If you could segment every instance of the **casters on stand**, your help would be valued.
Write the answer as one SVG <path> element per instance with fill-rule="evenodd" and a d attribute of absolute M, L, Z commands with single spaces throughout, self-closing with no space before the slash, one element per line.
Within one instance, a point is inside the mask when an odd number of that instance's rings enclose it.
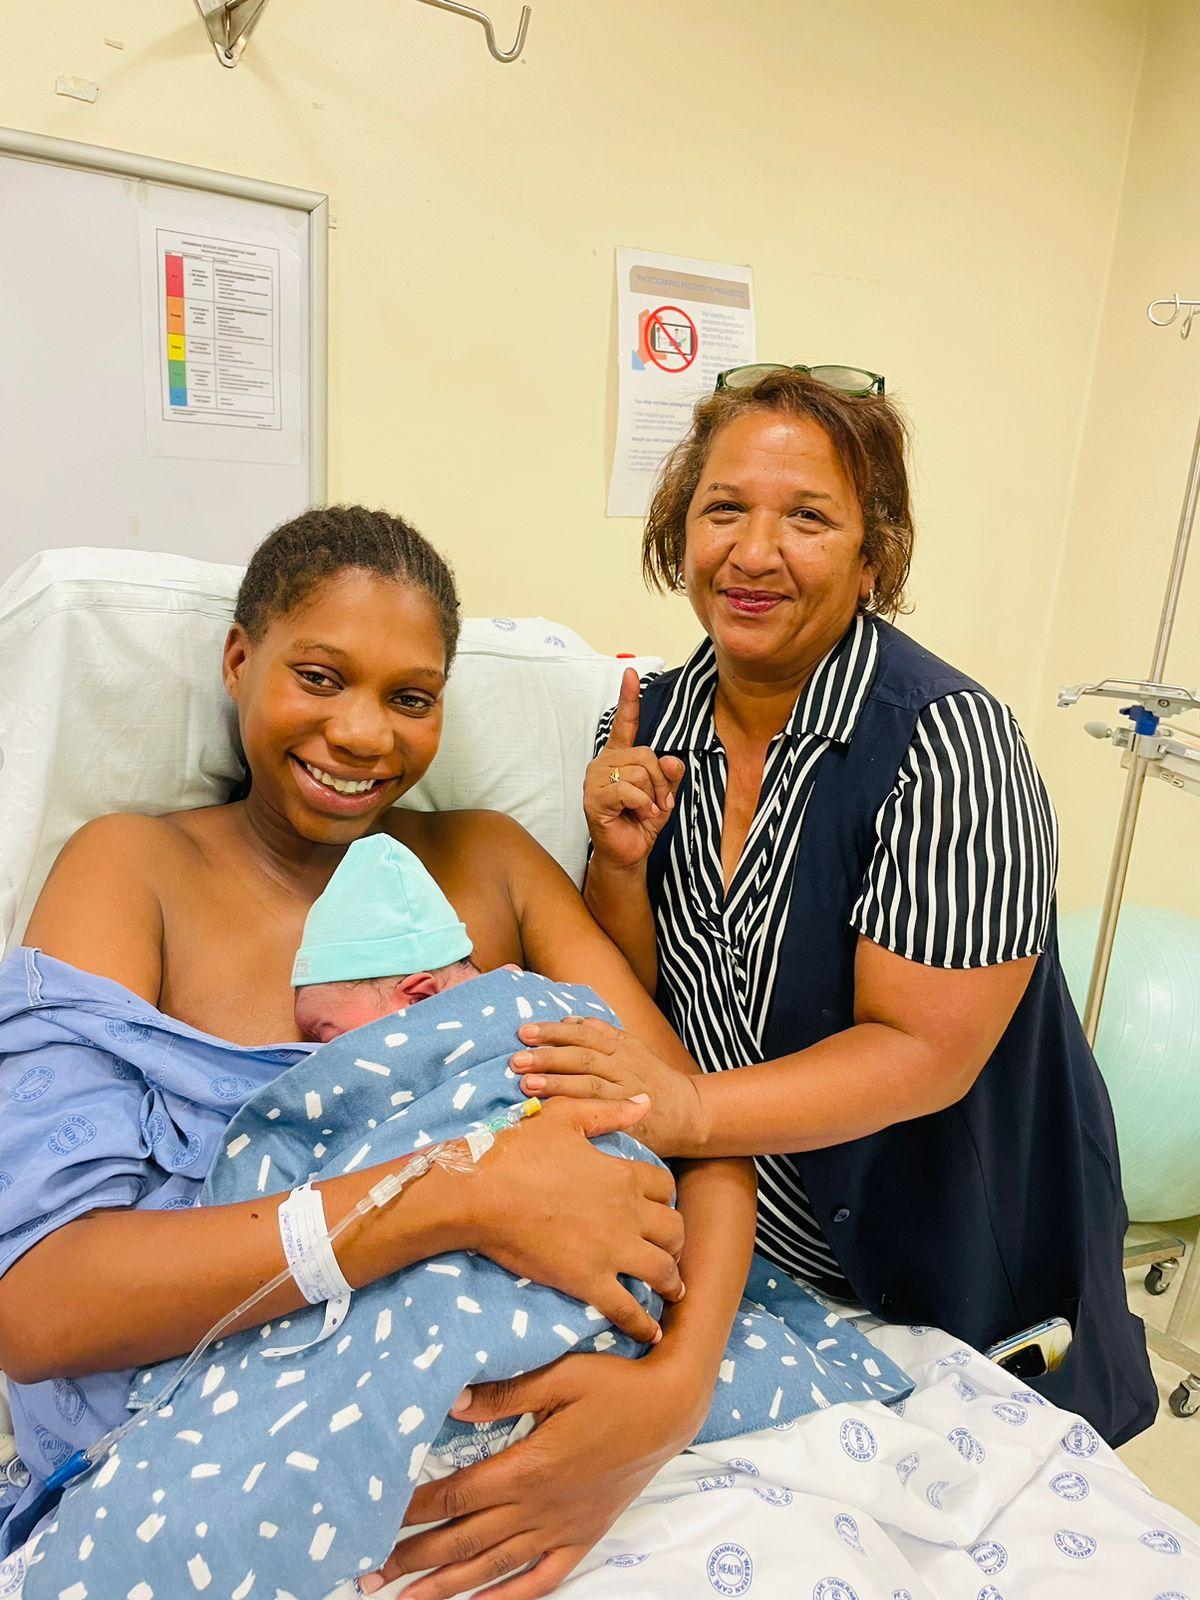
<path fill-rule="evenodd" d="M 1173 1415 L 1182 1418 L 1190 1417 L 1200 1411 L 1200 1376 L 1193 1374 L 1185 1378 L 1169 1397 L 1169 1406 Z"/>
<path fill-rule="evenodd" d="M 1144 1281 L 1144 1285 L 1148 1293 L 1156 1296 L 1165 1293 L 1171 1284 L 1179 1265 L 1179 1260 L 1175 1258 L 1156 1263 L 1149 1268 Z"/>

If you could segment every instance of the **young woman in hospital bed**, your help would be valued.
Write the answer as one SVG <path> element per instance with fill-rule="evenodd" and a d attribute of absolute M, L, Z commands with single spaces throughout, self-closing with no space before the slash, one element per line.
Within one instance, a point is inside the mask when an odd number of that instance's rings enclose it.
<path fill-rule="evenodd" d="M 553 1106 L 479 1172 L 496 1197 L 463 1220 L 450 1184 L 430 1173 L 393 1214 L 348 1251 L 350 1281 L 369 1282 L 408 1262 L 462 1245 L 607 1308 L 615 1320 L 643 1335 L 616 1279 L 626 1266 L 652 1278 L 672 1303 L 659 1344 L 636 1364 L 582 1356 L 474 1396 L 462 1416 L 480 1421 L 530 1410 L 539 1425 L 509 1452 L 420 1487 L 406 1519 L 418 1527 L 362 1589 L 430 1570 L 402 1591 L 414 1600 L 437 1600 L 498 1579 L 505 1600 L 547 1593 L 654 1596 L 707 1593 L 849 1600 L 1095 1593 L 1200 1595 L 1200 1540 L 1190 1523 L 1149 1498 L 1088 1424 L 1061 1412 L 956 1340 L 927 1327 L 883 1328 L 875 1335 L 919 1381 L 903 1415 L 866 1405 L 853 1421 L 833 1408 L 793 1427 L 697 1452 L 686 1449 L 704 1412 L 738 1296 L 752 1229 L 753 1191 L 742 1165 L 724 1160 L 677 1170 L 685 1243 L 669 1227 L 662 1189 L 632 1163 L 605 1163 L 583 1135 L 639 1118 L 626 1100 Z M 694 1070 L 648 997 L 592 922 L 565 877 L 515 824 L 490 814 L 412 814 L 390 808 L 423 774 L 438 746 L 441 692 L 457 636 L 457 602 L 446 567 L 409 528 L 383 515 L 346 510 L 313 514 L 272 537 L 250 565 L 224 661 L 225 682 L 237 705 L 250 787 L 236 804 L 156 819 L 112 815 L 86 827 L 63 851 L 26 932 L 26 944 L 116 983 L 195 1027 L 250 1046 L 296 1038 L 288 971 L 306 914 L 349 842 L 383 825 L 416 853 L 458 908 L 484 965 L 520 964 L 593 985 L 625 1016 L 645 1055 Z M 207 1327 L 283 1264 L 272 1203 L 235 1211 L 98 1210 L 34 1240 L 0 1281 L 0 1365 L 23 1383 L 129 1367 L 187 1351 Z M 324 1186 L 330 1221 L 357 1198 L 372 1175 L 358 1172 Z M 261 1313 L 277 1318 L 299 1302 L 286 1291 Z"/>

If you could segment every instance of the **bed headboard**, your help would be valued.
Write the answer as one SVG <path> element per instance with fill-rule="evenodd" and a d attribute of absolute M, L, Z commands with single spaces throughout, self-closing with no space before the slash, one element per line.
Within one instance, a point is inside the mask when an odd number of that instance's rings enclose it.
<path fill-rule="evenodd" d="M 241 569 L 165 554 L 79 548 L 45 551 L 25 563 L 0 591 L 0 943 L 20 937 L 50 865 L 66 839 L 87 820 L 117 809 L 152 813 L 222 802 L 240 773 L 233 716 L 218 671 Z M 651 670 L 662 662 L 644 657 L 629 662 L 599 655 L 568 627 L 538 618 L 467 619 L 449 687 L 442 747 L 427 776 L 401 803 L 424 810 L 481 807 L 507 812 L 526 827 L 579 883 L 587 845 L 579 792 L 598 716 L 613 702 L 623 667 Z"/>

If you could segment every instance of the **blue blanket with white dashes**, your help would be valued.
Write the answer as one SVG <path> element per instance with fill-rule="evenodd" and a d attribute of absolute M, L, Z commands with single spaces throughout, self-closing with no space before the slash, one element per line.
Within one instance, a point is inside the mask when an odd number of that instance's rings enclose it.
<path fill-rule="evenodd" d="M 357 1291 L 337 1332 L 321 1339 L 325 1308 L 311 1305 L 281 1321 L 228 1338 L 209 1352 L 163 1411 L 148 1416 L 90 1476 L 69 1488 L 26 1579 L 25 1600 L 51 1600 L 81 1581 L 91 1595 L 246 1594 L 254 1571 L 295 1600 L 320 1600 L 342 1579 L 378 1565 L 390 1550 L 428 1450 L 462 1450 L 464 1424 L 445 1425 L 450 1405 L 465 1386 L 535 1369 L 570 1351 L 608 1350 L 632 1358 L 642 1350 L 594 1311 L 557 1291 L 516 1278 L 483 1256 L 461 1252 L 426 1261 Z M 287 1191 L 306 1181 L 392 1160 L 433 1141 L 459 1136 L 523 1098 L 508 1064 L 518 1026 L 532 1017 L 566 1012 L 614 1017 L 591 991 L 501 969 L 332 1041 L 257 1089 L 227 1125 L 200 1202 L 223 1204 Z M 757 1261 L 700 1440 L 734 1437 L 846 1400 L 899 1399 L 912 1385 L 869 1341 L 764 1263 Z M 135 1377 L 131 1404 L 156 1394 L 179 1364 L 167 1363 Z M 597 1142 L 617 1158 L 654 1160 L 628 1136 L 614 1135 Z M 657 1297 L 631 1281 L 629 1288 L 657 1315 Z M 471 1205 L 470 1177 L 463 1179 L 463 1205 Z"/>

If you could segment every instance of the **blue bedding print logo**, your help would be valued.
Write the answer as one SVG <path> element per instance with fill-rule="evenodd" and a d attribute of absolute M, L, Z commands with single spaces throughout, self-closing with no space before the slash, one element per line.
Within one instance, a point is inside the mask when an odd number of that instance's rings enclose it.
<path fill-rule="evenodd" d="M 105 1025 L 107 1034 L 114 1039 L 126 1041 L 149 1039 L 151 1035 L 151 1028 L 143 1024 L 116 1019 L 106 1021 Z"/>
<path fill-rule="evenodd" d="M 906 1485 L 909 1479 L 919 1464 L 919 1454 L 915 1452 L 910 1452 L 899 1458 L 896 1464 L 896 1471 L 902 1485 Z"/>
<path fill-rule="evenodd" d="M 992 1406 L 992 1412 L 999 1419 L 1014 1427 L 1025 1425 L 1028 1419 L 1028 1411 L 1024 1406 L 1013 1402 L 1000 1402 Z"/>
<path fill-rule="evenodd" d="M 1049 1487 L 1057 1495 L 1066 1500 L 1075 1502 L 1085 1499 L 1091 1490 L 1088 1480 L 1079 1472 L 1070 1471 L 1057 1474 L 1050 1480 Z"/>
<path fill-rule="evenodd" d="M 43 1065 L 27 1070 L 18 1080 L 11 1092 L 11 1100 L 22 1103 L 31 1103 L 39 1099 L 55 1081 L 55 1073 L 50 1067 Z"/>
<path fill-rule="evenodd" d="M 1087 1458 L 1095 1454 L 1099 1446 L 1099 1438 L 1090 1426 L 1082 1422 L 1076 1422 L 1068 1430 L 1061 1440 L 1062 1447 L 1069 1453 L 1078 1457 Z"/>
<path fill-rule="evenodd" d="M 1060 1529 L 1054 1533 L 1054 1541 L 1058 1549 L 1064 1554 L 1074 1559 L 1081 1560 L 1091 1558 L 1097 1547 L 1097 1541 L 1093 1537 L 1067 1529 Z"/>
<path fill-rule="evenodd" d="M 723 1596 L 741 1596 L 750 1589 L 753 1578 L 753 1563 L 747 1551 L 739 1545 L 731 1543 L 716 1546 L 708 1557 L 707 1572 L 711 1587 Z"/>
<path fill-rule="evenodd" d="M 244 1098 L 254 1091 L 257 1086 L 252 1078 L 234 1075 L 225 1075 L 212 1080 L 210 1086 L 212 1094 L 221 1100 L 230 1101 Z"/>
<path fill-rule="evenodd" d="M 1163 1554 L 1175 1556 L 1181 1554 L 1181 1545 L 1177 1538 L 1167 1530 L 1156 1529 L 1139 1536 L 1139 1542 L 1148 1548 Z"/>
<path fill-rule="evenodd" d="M 847 1583 L 840 1578 L 831 1576 L 819 1580 L 813 1591 L 813 1600 L 858 1600 L 857 1592 Z"/>
<path fill-rule="evenodd" d="M 844 1452 L 853 1460 L 860 1463 L 870 1462 L 877 1455 L 877 1444 L 875 1436 L 869 1426 L 852 1417 L 841 1424 L 839 1439 Z"/>
<path fill-rule="evenodd" d="M 87 1404 L 83 1393 L 76 1383 L 67 1379 L 56 1379 L 53 1384 L 53 1398 L 57 1410 L 67 1423 L 73 1425 L 79 1422 L 87 1410 Z"/>
<path fill-rule="evenodd" d="M 834 1530 L 843 1541 L 857 1553 L 862 1554 L 863 1549 L 858 1526 L 854 1518 L 846 1513 L 840 1513 L 834 1520 Z"/>
<path fill-rule="evenodd" d="M 994 1540 L 978 1543 L 968 1548 L 967 1553 L 971 1556 L 982 1571 L 989 1575 L 996 1575 L 1007 1565 L 1008 1555 L 1005 1547 Z"/>
<path fill-rule="evenodd" d="M 956 1427 L 947 1435 L 947 1439 L 963 1459 L 975 1465 L 980 1465 L 986 1459 L 986 1452 L 980 1441 L 965 1427 Z"/>
<path fill-rule="evenodd" d="M 48 1140 L 46 1145 L 53 1153 L 64 1156 L 70 1154 L 89 1143 L 96 1137 L 96 1126 L 85 1117 L 77 1114 L 68 1117 L 62 1122 Z"/>

